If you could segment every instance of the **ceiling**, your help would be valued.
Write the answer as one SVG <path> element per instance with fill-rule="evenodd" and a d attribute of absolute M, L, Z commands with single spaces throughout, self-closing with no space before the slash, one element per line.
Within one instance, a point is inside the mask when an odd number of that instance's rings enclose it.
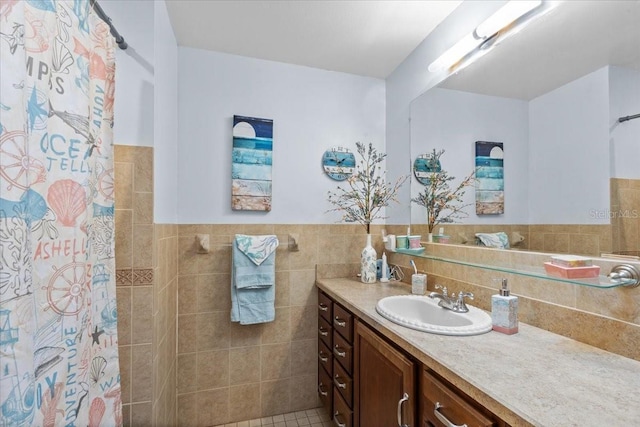
<path fill-rule="evenodd" d="M 348 1 L 280 0 L 260 1 L 246 0 L 242 1 L 166 0 L 167 7 L 178 45 L 329 70 L 385 79 L 427 36 L 435 27 L 462 2 L 456 0 L 402 1 L 364 0 Z"/>
<path fill-rule="evenodd" d="M 191 47 L 378 78 L 386 78 L 462 1 L 438 1 L 292 0 L 166 0 L 168 11 L 179 46 Z M 480 59 L 447 79 L 441 86 L 454 89 L 529 100 L 608 64 L 640 69 L 640 0 L 571 0 L 559 2 L 552 11 L 533 21 L 523 30 L 505 40 Z"/>

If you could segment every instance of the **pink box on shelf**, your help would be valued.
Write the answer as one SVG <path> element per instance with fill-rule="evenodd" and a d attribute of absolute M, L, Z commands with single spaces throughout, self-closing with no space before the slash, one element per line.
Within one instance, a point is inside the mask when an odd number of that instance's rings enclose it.
<path fill-rule="evenodd" d="M 600 266 L 572 267 L 567 267 L 556 265 L 550 262 L 545 262 L 544 264 L 547 274 L 553 276 L 572 279 L 585 278 L 594 278 L 599 276 L 600 270 Z"/>

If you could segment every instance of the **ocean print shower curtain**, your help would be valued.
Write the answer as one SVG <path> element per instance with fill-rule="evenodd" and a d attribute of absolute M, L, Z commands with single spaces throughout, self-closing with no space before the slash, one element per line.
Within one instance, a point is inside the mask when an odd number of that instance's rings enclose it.
<path fill-rule="evenodd" d="M 114 42 L 107 25 L 96 16 L 87 0 L 0 0 L 0 374 L 0 426 L 113 426 L 122 424 L 117 339 L 117 317 L 115 287 L 113 153 L 112 138 L 115 62 Z"/>

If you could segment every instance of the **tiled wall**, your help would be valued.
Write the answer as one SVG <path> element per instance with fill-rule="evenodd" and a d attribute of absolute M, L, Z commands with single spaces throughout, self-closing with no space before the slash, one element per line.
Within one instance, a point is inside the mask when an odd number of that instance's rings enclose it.
<path fill-rule="evenodd" d="M 523 322 L 640 361 L 640 309 L 640 288 L 622 288 L 604 289 L 537 278 L 448 263 L 431 261 L 422 258 L 396 254 L 389 256 L 390 263 L 402 266 L 405 272 L 406 281 L 410 278 L 409 260 L 414 258 L 419 270 L 428 274 L 428 287 L 431 292 L 436 283 L 446 286 L 453 292 L 468 291 L 476 294 L 472 304 L 490 312 L 491 295 L 496 294 L 500 286 L 500 279 L 507 278 L 513 295 L 519 296 L 519 319 Z M 479 264 L 489 264 L 516 268 L 526 265 L 542 266 L 549 255 L 442 244 L 430 244 L 426 249 L 429 254 L 449 259 L 453 258 Z M 602 274 L 607 274 L 613 265 L 622 263 L 619 261 L 598 262 L 602 268 Z M 393 227 L 387 227 L 390 232 L 394 232 Z M 394 231 L 402 233 L 402 227 Z"/>
<path fill-rule="evenodd" d="M 152 417 L 154 426 L 171 426 L 176 425 L 177 409 L 176 405 L 177 393 L 176 387 L 177 359 L 176 349 L 177 343 L 177 307 L 178 285 L 178 226 L 174 224 L 155 224 L 155 240 L 156 254 L 154 266 L 153 309 L 153 381 L 154 379 Z"/>
<path fill-rule="evenodd" d="M 611 178 L 611 220 L 615 244 L 613 249 L 615 253 L 640 256 L 640 180 Z"/>
<path fill-rule="evenodd" d="M 568 253 L 599 257 L 601 253 L 612 252 L 611 225 L 590 225 L 560 224 L 546 225 L 542 224 L 522 225 L 478 225 L 446 224 L 442 226 L 445 234 L 450 236 L 450 243 L 460 244 L 475 245 L 475 233 L 487 233 L 504 232 L 508 235 L 513 249 L 560 253 Z M 412 227 L 412 231 L 423 236 L 427 236 L 427 225 L 417 225 Z M 516 240 L 515 232 L 525 239 L 521 241 Z M 436 226 L 434 232 L 438 232 L 440 226 Z"/>
<path fill-rule="evenodd" d="M 334 264 L 333 270 L 345 275 L 357 271 L 360 253 L 366 239 L 362 231 L 352 226 L 279 225 L 179 225 L 178 356 L 178 424 L 182 426 L 207 426 L 262 417 L 317 407 L 317 294 L 315 288 L 316 265 Z M 270 323 L 244 326 L 230 322 L 231 242 L 235 234 L 276 234 L 280 242 L 276 255 L 276 320 Z M 211 244 L 210 254 L 199 254 L 195 234 L 209 234 Z M 288 236 L 291 232 L 299 235 L 298 252 L 288 251 Z"/>
<path fill-rule="evenodd" d="M 149 147 L 139 147 L 115 145 L 116 286 L 118 313 L 118 333 L 124 425 L 155 425 L 154 420 L 162 419 L 167 420 L 175 419 L 175 340 L 177 276 L 177 227 L 168 225 L 153 225 L 153 149 Z"/>
<path fill-rule="evenodd" d="M 356 277 L 365 237 L 362 227 L 353 225 L 162 225 L 153 223 L 153 149 L 146 147 L 116 146 L 116 268 L 123 412 L 125 425 L 159 425 L 208 426 L 317 407 L 316 385 L 317 327 L 315 277 Z M 514 294 L 520 296 L 520 320 L 640 361 L 636 350 L 640 345 L 640 296 L 631 289 L 604 290 L 416 259 L 420 270 L 429 272 L 429 289 L 438 281 L 456 292 L 462 289 L 476 293 L 474 304 L 488 311 L 490 298 L 498 286 L 492 279 L 508 276 Z M 276 255 L 276 322 L 245 327 L 229 321 L 230 295 L 231 241 L 235 234 L 277 234 L 281 243 Z M 472 237 L 475 232 L 516 231 L 526 238 L 520 248 L 594 255 L 612 250 L 607 226 L 510 226 L 500 228 L 448 225 L 444 232 L 456 237 L 460 232 Z M 430 245 L 444 257 L 463 257 L 479 263 L 498 261 L 508 265 L 543 260 L 517 251 L 500 252 L 468 246 Z M 637 180 L 612 180 L 612 209 L 637 209 L 640 190 Z M 625 251 L 638 250 L 638 221 L 613 222 L 613 229 L 624 235 Z M 197 254 L 195 234 L 210 234 L 211 253 Z M 408 256 L 389 254 L 390 262 L 402 266 L 409 281 Z M 288 251 L 289 233 L 299 235 L 299 252 Z M 381 255 L 380 225 L 372 228 L 374 246 Z M 388 233 L 404 234 L 406 226 L 386 226 Z M 414 226 L 415 233 L 427 234 Z"/>

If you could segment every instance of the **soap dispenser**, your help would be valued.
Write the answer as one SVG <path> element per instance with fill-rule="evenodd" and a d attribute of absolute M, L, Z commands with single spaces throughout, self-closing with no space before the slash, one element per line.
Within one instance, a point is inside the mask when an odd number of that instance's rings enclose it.
<path fill-rule="evenodd" d="M 492 330 L 510 335 L 518 332 L 518 297 L 510 295 L 510 291 L 508 288 L 507 278 L 502 279 L 502 286 L 498 294 L 492 296 L 492 308 L 491 312 L 492 322 Z"/>

